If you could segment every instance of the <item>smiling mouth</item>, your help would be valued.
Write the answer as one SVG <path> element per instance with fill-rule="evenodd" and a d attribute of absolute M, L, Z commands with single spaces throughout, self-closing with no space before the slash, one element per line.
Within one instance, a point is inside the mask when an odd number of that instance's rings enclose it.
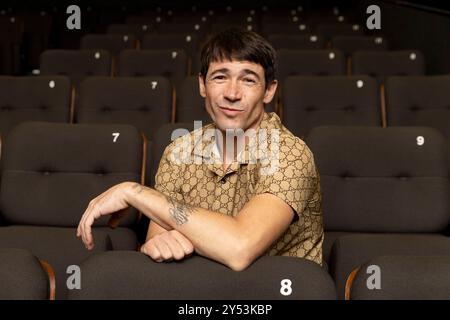
<path fill-rule="evenodd" d="M 221 107 L 219 106 L 220 109 L 228 111 L 237 112 L 241 112 L 244 110 L 238 109 L 225 107 Z"/>

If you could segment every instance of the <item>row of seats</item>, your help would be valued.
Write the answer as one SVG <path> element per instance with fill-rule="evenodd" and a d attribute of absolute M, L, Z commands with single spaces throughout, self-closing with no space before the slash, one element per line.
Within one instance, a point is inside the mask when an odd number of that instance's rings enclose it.
<path fill-rule="evenodd" d="M 209 298 L 332 299 L 336 297 L 333 281 L 339 298 L 344 299 L 346 283 L 353 282 L 356 289 L 349 296 L 355 298 L 362 289 L 361 279 L 368 278 L 364 265 L 372 261 L 380 261 L 381 279 L 390 281 L 393 287 L 383 286 L 381 290 L 393 290 L 400 297 L 401 286 L 389 272 L 418 260 L 423 262 L 413 268 L 427 273 L 411 277 L 418 280 L 429 277 L 437 280 L 415 283 L 432 290 L 434 285 L 441 289 L 442 281 L 448 281 L 448 274 L 435 274 L 433 270 L 441 270 L 450 256 L 450 193 L 448 141 L 435 129 L 424 127 L 344 127 L 328 126 L 315 128 L 306 138 L 321 176 L 325 233 L 324 256 L 328 269 L 300 259 L 283 257 L 264 257 L 241 275 L 207 259 L 196 257 L 179 263 L 158 264 L 136 251 L 137 241 L 134 229 L 139 213 L 132 209 L 117 229 L 109 229 L 106 216 L 99 220 L 94 227 L 95 249 L 89 253 L 74 235 L 78 221 L 91 199 L 111 186 L 123 181 L 143 182 L 146 148 L 150 149 L 153 163 L 158 163 L 164 149 L 171 140 L 172 131 L 182 124 L 169 124 L 160 129 L 157 142 L 148 147 L 135 128 L 123 125 L 60 124 L 40 122 L 27 122 L 15 127 L 3 148 L 0 196 L 0 210 L 5 226 L 0 227 L 0 243 L 2 248 L 25 249 L 54 268 L 56 281 L 56 299 L 127 298 Z M 67 268 L 72 265 L 82 266 L 82 290 L 67 290 Z M 285 278 L 296 284 L 293 296 L 280 295 L 281 283 Z M 439 288 L 426 296 L 432 298 L 449 297 Z M 380 291 L 370 297 L 388 297 L 390 291 Z M 180 291 L 174 291 L 170 283 L 177 283 Z M 218 285 L 225 290 L 217 294 Z M 403 293 L 406 298 L 414 295 Z M 383 256 L 395 256 L 386 260 Z M 200 275 L 203 281 L 195 281 Z"/>
<path fill-rule="evenodd" d="M 163 77 L 87 77 L 75 91 L 71 92 L 70 80 L 63 76 L 11 77 L 0 77 L 0 133 L 5 137 L 13 126 L 23 121 L 32 120 L 79 123 L 125 123 L 133 125 L 151 139 L 158 127 L 164 123 L 201 121 L 205 124 L 210 122 L 210 118 L 205 109 L 203 99 L 199 93 L 198 78 L 194 76 L 188 77 L 183 80 L 175 98 L 169 80 Z M 285 126 L 298 136 L 303 137 L 315 127 L 322 125 L 400 126 L 410 126 L 421 125 L 437 128 L 450 140 L 449 122 L 450 76 L 389 77 L 381 89 L 373 78 L 366 76 L 331 76 L 327 77 L 307 76 L 291 76 L 281 83 L 280 100 L 278 111 Z M 267 111 L 274 111 L 271 106 L 267 106 Z"/>
<path fill-rule="evenodd" d="M 104 8 L 98 12 L 93 12 L 92 9 L 83 8 L 83 29 L 80 34 L 104 32 L 108 30 L 113 33 L 137 33 L 139 38 L 142 34 L 156 31 L 160 34 L 165 33 L 193 33 L 203 39 L 206 35 L 229 26 L 240 26 L 247 27 L 248 23 L 255 26 L 254 30 L 260 30 L 264 35 L 264 30 L 271 30 L 280 33 L 290 33 L 292 28 L 302 32 L 317 32 L 315 26 L 320 19 L 308 18 L 298 12 L 293 15 L 289 10 L 279 13 L 271 10 L 269 14 L 264 15 L 261 8 L 246 12 L 228 11 L 224 14 L 212 10 L 200 12 L 170 10 L 150 13 L 140 11 L 140 15 L 131 15 L 127 17 L 126 11 L 112 12 Z M 16 10 L 12 8 L 0 10 L 0 27 L 1 33 L 0 44 L 5 54 L 0 61 L 0 74 L 20 74 L 23 68 L 37 68 L 39 64 L 39 54 L 50 47 L 63 47 L 72 41 L 78 43 L 80 39 L 66 31 L 66 8 L 53 7 L 49 8 L 43 6 L 41 10 Z M 356 23 L 350 28 L 345 26 L 350 19 L 346 19 L 341 15 L 326 14 L 321 16 L 323 20 L 329 26 L 322 26 L 320 30 L 326 34 L 330 27 L 335 31 L 331 34 L 361 34 L 359 25 L 355 29 Z M 217 27 L 210 28 L 212 21 Z M 339 24 L 336 28 L 328 24 Z M 106 27 L 114 23 L 117 24 L 110 28 Z M 360 32 L 348 33 L 353 29 Z M 127 23 L 121 25 L 116 23 Z"/>
<path fill-rule="evenodd" d="M 214 14 L 195 15 L 185 18 L 179 17 L 168 19 L 159 14 L 149 14 L 132 15 L 126 18 L 124 24 L 115 24 L 112 30 L 119 30 L 128 32 L 133 31 L 141 35 L 147 33 L 175 33 L 189 31 L 201 35 L 212 34 L 230 26 L 243 28 L 261 33 L 265 35 L 275 32 L 280 33 L 300 34 L 313 31 L 324 35 L 329 39 L 335 35 L 363 35 L 365 30 L 359 23 L 352 23 L 352 18 L 347 19 L 342 15 L 335 16 L 309 17 L 297 14 L 292 15 L 280 15 L 272 14 L 268 16 L 261 17 L 256 14 L 241 14 L 234 13 L 218 15 Z"/>
<path fill-rule="evenodd" d="M 376 78 L 381 84 L 387 76 L 402 75 L 425 75 L 425 61 L 421 52 L 414 50 L 390 51 L 359 51 L 352 54 L 351 64 L 347 65 L 347 61 L 343 53 L 338 50 L 303 50 L 281 49 L 277 51 L 278 65 L 277 79 L 282 82 L 289 76 L 296 75 L 318 75 L 322 76 L 337 75 L 369 75 Z M 189 60 L 184 50 L 177 49 L 171 50 L 167 49 L 139 50 L 128 49 L 121 51 L 115 63 L 113 74 L 120 76 L 168 76 L 177 89 L 182 80 L 191 73 L 197 74 L 201 66 L 197 65 L 188 68 Z M 112 74 L 111 57 L 110 52 L 103 50 L 47 50 L 41 56 L 40 75 L 68 75 L 76 86 L 87 76 L 108 76 Z M 198 64 L 200 59 L 193 60 Z"/>
<path fill-rule="evenodd" d="M 316 34 L 323 38 L 325 42 L 331 41 L 334 37 L 341 36 L 364 36 L 365 34 L 359 24 L 329 24 L 321 25 L 316 28 L 307 25 L 303 23 L 297 24 L 276 23 L 264 25 L 261 29 L 250 24 L 240 24 L 231 22 L 221 23 L 214 23 L 211 27 L 206 23 L 201 22 L 197 23 L 180 23 L 160 24 L 156 30 L 151 27 L 146 18 L 142 19 L 132 19 L 131 23 L 123 24 L 112 24 L 106 29 L 107 34 L 115 35 L 134 34 L 140 42 L 149 35 L 160 36 L 164 36 L 170 34 L 186 34 L 195 35 L 202 42 L 210 35 L 227 28 L 233 27 L 242 28 L 258 32 L 267 37 L 274 34 L 280 34 L 294 36 L 300 36 L 310 34 Z"/>
<path fill-rule="evenodd" d="M 126 11 L 112 13 L 105 10 L 99 13 L 94 13 L 92 9 L 83 12 L 83 29 L 80 34 L 106 32 L 114 34 L 136 34 L 139 39 L 145 34 L 157 32 L 157 34 L 177 33 L 190 34 L 201 39 L 205 39 L 207 35 L 230 26 L 246 27 L 254 26 L 253 30 L 259 30 L 264 36 L 271 33 L 294 34 L 315 33 L 323 35 L 327 40 L 336 35 L 363 35 L 362 25 L 347 23 L 352 19 L 347 19 L 341 15 L 329 14 L 308 18 L 296 11 L 295 13 L 286 10 L 280 14 L 271 10 L 269 14 L 259 14 L 261 10 L 251 10 L 245 13 L 241 13 L 234 11 L 223 14 L 213 11 L 184 13 L 180 10 L 176 13 L 170 10 L 166 12 L 143 13 L 126 17 Z M 20 74 L 25 70 L 31 70 L 39 67 L 39 56 L 43 51 L 52 47 L 64 47 L 72 41 L 78 44 L 80 39 L 66 31 L 66 10 L 54 7 L 49 10 L 45 8 L 39 11 L 21 10 L 15 12 L 12 8 L 0 11 L 0 46 L 3 56 L 0 60 L 0 74 Z M 316 27 L 318 22 L 327 23 Z M 117 24 L 119 21 L 126 24 Z"/>
<path fill-rule="evenodd" d="M 88 34 L 82 37 L 80 44 L 80 49 L 92 49 L 107 50 L 116 58 L 122 50 L 139 48 L 144 49 L 183 49 L 191 59 L 196 58 L 201 46 L 200 38 L 196 35 L 185 31 L 178 34 L 148 34 L 139 39 L 135 33 L 126 33 L 124 30 L 123 34 Z M 329 45 L 326 41 L 324 36 L 313 34 L 297 35 L 275 34 L 270 34 L 267 38 L 269 42 L 273 45 L 275 49 L 296 49 L 300 50 L 315 49 L 325 49 L 327 48 L 341 50 L 347 57 L 357 51 L 384 51 L 388 49 L 388 41 L 386 38 L 373 36 L 339 36 L 333 37 Z"/>

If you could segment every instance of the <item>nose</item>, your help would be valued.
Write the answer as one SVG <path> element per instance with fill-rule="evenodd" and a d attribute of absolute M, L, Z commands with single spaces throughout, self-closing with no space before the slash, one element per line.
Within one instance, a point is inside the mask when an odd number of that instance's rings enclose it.
<path fill-rule="evenodd" d="M 232 102 L 240 100 L 242 96 L 241 93 L 241 89 L 238 81 L 233 79 L 234 80 L 229 81 L 224 89 L 224 98 L 229 101 Z"/>

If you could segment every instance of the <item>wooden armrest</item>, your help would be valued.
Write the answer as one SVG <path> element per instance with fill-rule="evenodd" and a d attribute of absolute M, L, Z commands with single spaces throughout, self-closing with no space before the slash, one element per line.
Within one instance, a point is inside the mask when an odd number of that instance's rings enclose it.
<path fill-rule="evenodd" d="M 55 300 L 56 290 L 56 285 L 55 274 L 54 270 L 51 265 L 47 262 L 43 260 L 39 260 L 42 267 L 47 274 L 49 281 L 49 287 L 50 291 L 49 300 Z"/>
<path fill-rule="evenodd" d="M 351 288 L 353 284 L 354 279 L 356 276 L 360 268 L 358 267 L 351 272 L 346 281 L 345 288 L 345 300 L 350 300 Z"/>

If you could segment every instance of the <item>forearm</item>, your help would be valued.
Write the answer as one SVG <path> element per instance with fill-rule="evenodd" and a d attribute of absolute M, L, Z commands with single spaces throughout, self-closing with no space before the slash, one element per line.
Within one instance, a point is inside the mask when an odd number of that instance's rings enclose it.
<path fill-rule="evenodd" d="M 216 213 L 200 208 L 195 208 L 186 204 L 179 203 L 174 200 L 167 197 L 155 190 L 138 185 L 137 184 L 129 197 L 129 204 L 136 208 L 166 230 L 176 229 L 191 241 L 197 253 L 212 259 L 218 261 L 235 269 L 239 269 L 239 265 L 246 261 L 245 253 L 246 235 L 241 226 L 236 218 Z"/>
<path fill-rule="evenodd" d="M 154 221 L 150 221 L 148 228 L 146 237 L 146 241 L 150 240 L 152 238 L 157 235 L 168 231 L 160 226 L 155 222 Z"/>

